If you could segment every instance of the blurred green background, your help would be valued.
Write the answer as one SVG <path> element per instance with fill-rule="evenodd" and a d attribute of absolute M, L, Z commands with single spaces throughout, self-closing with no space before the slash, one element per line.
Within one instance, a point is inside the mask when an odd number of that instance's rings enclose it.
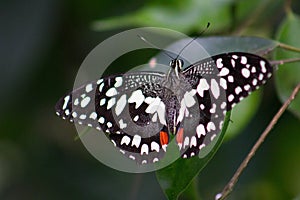
<path fill-rule="evenodd" d="M 90 155 L 80 141 L 73 141 L 76 134 L 74 126 L 56 117 L 54 107 L 57 100 L 73 87 L 73 82 L 80 65 L 87 54 L 98 44 L 110 36 L 128 28 L 144 26 L 161 26 L 184 32 L 189 35 L 197 35 L 211 21 L 211 26 L 205 35 L 254 35 L 274 39 L 279 26 L 285 17 L 284 0 L 249 0 L 239 1 L 227 0 L 199 1 L 193 0 L 183 1 L 175 0 L 162 2 L 158 1 L 139 1 L 135 0 L 105 1 L 90 0 L 86 1 L 50 0 L 0 1 L 0 61 L 1 65 L 0 124 L 0 200 L 25 199 L 166 199 L 156 180 L 155 173 L 137 174 L 129 174 L 113 170 L 103 165 Z M 295 199 L 300 197 L 300 132 L 299 119 L 289 112 L 286 112 L 243 174 L 230 199 Z M 249 150 L 281 105 L 276 93 L 275 86 L 272 79 L 264 88 L 262 98 L 257 112 L 240 133 L 223 144 L 214 158 L 197 178 L 197 189 L 202 199 L 212 199 L 214 195 L 222 189 Z M 127 66 L 145 62 L 153 55 L 153 51 L 148 54 L 138 52 L 122 60 L 122 65 Z M 294 1 L 290 6 L 296 14 L 300 12 L 300 1 Z M 188 192 L 182 194 L 181 199 L 191 199 Z M 121 18 L 115 16 L 126 16 Z"/>

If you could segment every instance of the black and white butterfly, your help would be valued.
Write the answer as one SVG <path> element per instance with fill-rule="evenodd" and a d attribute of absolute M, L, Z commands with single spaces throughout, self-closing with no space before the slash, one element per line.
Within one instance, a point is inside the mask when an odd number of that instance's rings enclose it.
<path fill-rule="evenodd" d="M 105 77 L 82 86 L 60 99 L 56 105 L 56 114 L 64 119 L 80 124 L 92 127 L 103 131 L 115 146 L 125 155 L 141 164 L 158 162 L 165 154 L 172 134 L 174 135 L 182 158 L 187 158 L 198 155 L 199 151 L 213 140 L 221 130 L 226 111 L 230 110 L 238 103 L 270 78 L 273 71 L 271 64 L 265 59 L 254 54 L 239 52 L 231 52 L 213 56 L 195 63 L 184 69 L 182 60 L 176 58 L 170 62 L 170 69 L 168 73 L 152 72 L 132 72 Z"/>

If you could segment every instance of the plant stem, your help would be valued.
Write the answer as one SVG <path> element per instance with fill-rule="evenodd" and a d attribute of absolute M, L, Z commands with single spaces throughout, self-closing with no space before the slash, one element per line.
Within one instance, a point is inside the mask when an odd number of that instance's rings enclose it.
<path fill-rule="evenodd" d="M 267 136 L 270 132 L 281 116 L 295 98 L 300 89 L 300 82 L 295 88 L 290 96 L 285 102 L 273 118 L 265 130 L 261 135 L 249 153 L 239 167 L 231 179 L 228 183 L 224 188 L 222 192 L 216 195 L 215 199 L 218 200 L 222 200 L 226 199 L 229 194 L 230 194 L 238 180 L 240 176 L 243 171 L 247 166 L 252 157 L 253 157 L 258 149 L 264 141 Z"/>
<path fill-rule="evenodd" d="M 300 61 L 300 58 L 291 58 L 293 59 L 278 60 L 270 61 L 270 63 L 272 66 L 277 65 L 282 65 L 287 63 L 291 63 L 298 62 Z"/>

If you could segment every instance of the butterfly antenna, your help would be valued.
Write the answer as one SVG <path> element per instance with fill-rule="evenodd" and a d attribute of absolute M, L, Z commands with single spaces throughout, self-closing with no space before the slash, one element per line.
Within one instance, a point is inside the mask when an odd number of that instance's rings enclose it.
<path fill-rule="evenodd" d="M 184 50 L 184 48 L 185 50 L 187 46 L 188 47 L 191 43 L 197 39 L 209 28 L 210 24 L 209 21 L 205 29 L 200 32 L 199 35 L 200 36 L 195 37 L 188 43 L 184 46 L 178 54 L 176 58 L 177 60 L 178 58 Z"/>
<path fill-rule="evenodd" d="M 159 47 L 151 43 L 143 37 L 139 35 L 137 35 L 138 37 L 146 43 L 155 48 L 160 50 L 166 55 L 173 60 L 175 59 L 165 51 L 167 50 L 162 49 Z"/>

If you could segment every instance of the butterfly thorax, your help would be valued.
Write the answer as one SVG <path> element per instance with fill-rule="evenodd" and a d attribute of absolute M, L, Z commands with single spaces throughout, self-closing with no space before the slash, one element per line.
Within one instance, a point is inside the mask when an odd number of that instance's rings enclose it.
<path fill-rule="evenodd" d="M 184 60 L 178 59 L 177 58 L 172 60 L 171 61 L 169 64 L 170 68 L 171 68 L 169 72 L 169 74 L 172 70 L 173 69 L 175 73 L 175 74 L 179 79 L 179 73 L 181 73 L 184 62 L 182 61 Z"/>

